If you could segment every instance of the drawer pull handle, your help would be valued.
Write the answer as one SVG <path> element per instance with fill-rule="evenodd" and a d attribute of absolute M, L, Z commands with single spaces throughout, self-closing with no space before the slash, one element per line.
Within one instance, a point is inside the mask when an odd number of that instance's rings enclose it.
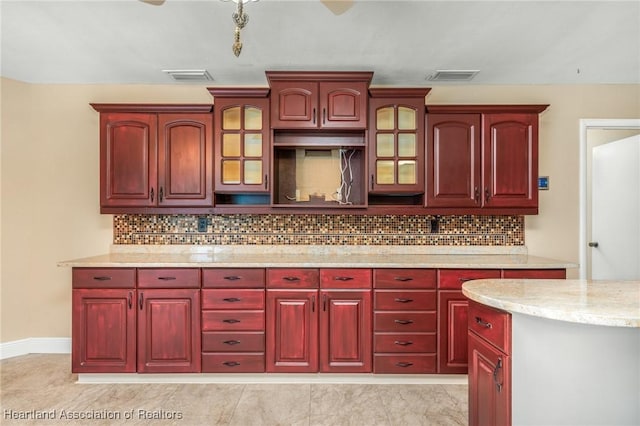
<path fill-rule="evenodd" d="M 110 276 L 95 276 L 94 278 L 93 276 L 93 280 L 100 281 L 108 281 L 112 279 Z"/>
<path fill-rule="evenodd" d="M 395 320 L 394 322 L 398 324 L 405 325 L 411 324 L 415 321 L 411 320 Z"/>
<path fill-rule="evenodd" d="M 168 281 L 176 280 L 176 277 L 168 276 L 162 276 L 157 278 L 159 279 L 157 280 Z"/>
<path fill-rule="evenodd" d="M 354 279 L 353 277 L 343 276 L 337 276 L 333 278 L 336 281 L 350 281 Z"/>
<path fill-rule="evenodd" d="M 408 346 L 413 344 L 413 342 L 411 341 L 395 341 L 394 343 L 397 345 L 404 346 Z"/>
<path fill-rule="evenodd" d="M 222 342 L 225 344 L 233 346 L 241 343 L 240 341 L 236 340 L 229 340 Z"/>
<path fill-rule="evenodd" d="M 410 277 L 395 277 L 394 280 L 402 282 L 406 282 L 411 281 L 414 279 Z"/>
<path fill-rule="evenodd" d="M 300 281 L 300 279 L 299 277 L 291 276 L 285 276 L 287 277 L 283 277 L 283 280 L 290 282 L 293 282 Z"/>
<path fill-rule="evenodd" d="M 498 378 L 497 378 L 499 371 L 502 367 L 502 359 L 503 358 L 499 357 L 493 372 L 493 379 L 497 389 L 497 392 L 500 393 L 503 386 L 502 382 L 498 382 Z"/>
<path fill-rule="evenodd" d="M 228 362 L 224 362 L 223 364 L 229 367 L 233 367 L 241 365 L 239 364 L 241 363 L 234 361 L 226 361 Z"/>
<path fill-rule="evenodd" d="M 129 292 L 128 297 L 128 308 L 131 309 L 132 309 L 132 301 L 133 293 L 131 292 Z"/>
<path fill-rule="evenodd" d="M 234 319 L 226 319 L 222 320 L 222 322 L 230 324 L 233 324 L 241 322 L 240 320 Z"/>
<path fill-rule="evenodd" d="M 401 298 L 395 298 L 395 302 L 402 303 L 409 303 L 413 302 L 413 299 Z"/>
<path fill-rule="evenodd" d="M 485 328 L 490 329 L 492 328 L 492 324 L 489 322 L 482 320 L 482 318 L 476 316 L 475 319 L 476 323 L 481 326 Z"/>
<path fill-rule="evenodd" d="M 409 362 L 400 362 L 396 363 L 396 366 L 400 367 L 405 368 L 413 366 L 413 363 Z"/>
<path fill-rule="evenodd" d="M 240 302 L 241 300 L 240 298 L 232 297 L 228 298 L 224 298 L 223 301 L 231 303 Z"/>
<path fill-rule="evenodd" d="M 234 281 L 240 280 L 242 278 L 238 276 L 226 276 L 222 278 L 225 280 Z"/>

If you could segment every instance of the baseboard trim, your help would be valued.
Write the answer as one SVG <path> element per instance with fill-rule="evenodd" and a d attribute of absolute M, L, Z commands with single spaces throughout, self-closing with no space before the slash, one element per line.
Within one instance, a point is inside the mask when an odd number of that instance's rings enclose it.
<path fill-rule="evenodd" d="M 8 342 L 0 343 L 0 359 L 4 359 L 35 353 L 51 353 L 66 354 L 71 353 L 71 338 L 27 338 L 25 339 L 17 340 Z"/>

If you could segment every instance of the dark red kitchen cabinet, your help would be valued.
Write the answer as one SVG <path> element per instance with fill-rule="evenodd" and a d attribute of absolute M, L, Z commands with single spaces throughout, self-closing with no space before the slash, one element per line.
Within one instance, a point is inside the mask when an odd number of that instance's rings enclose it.
<path fill-rule="evenodd" d="M 134 288 L 101 289 L 94 288 L 90 289 L 73 289 L 72 334 L 72 373 L 128 373 L 136 371 L 136 292 Z"/>
<path fill-rule="evenodd" d="M 426 124 L 427 134 L 426 162 L 427 166 L 426 177 L 427 181 L 426 202 L 427 207 L 464 207 L 473 208 L 482 206 L 481 128 L 479 114 L 427 114 Z"/>
<path fill-rule="evenodd" d="M 372 367 L 372 332 L 371 309 L 372 298 L 371 289 L 366 290 L 320 290 L 321 301 L 320 322 L 320 372 L 370 372 Z M 369 286 L 371 281 L 369 277 Z"/>
<path fill-rule="evenodd" d="M 314 289 L 297 290 L 277 289 L 267 289 L 266 294 L 266 372 L 317 372 L 319 363 L 318 354 L 318 290 Z"/>
<path fill-rule="evenodd" d="M 163 373 L 170 372 L 175 373 L 200 372 L 201 366 L 200 289 L 139 289 L 137 302 L 138 312 L 138 372 L 145 373 Z"/>

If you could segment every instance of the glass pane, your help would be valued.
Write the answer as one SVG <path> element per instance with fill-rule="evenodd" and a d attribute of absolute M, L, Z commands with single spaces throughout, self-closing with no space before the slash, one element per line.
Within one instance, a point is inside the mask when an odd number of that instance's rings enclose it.
<path fill-rule="evenodd" d="M 380 133 L 376 135 L 376 157 L 394 157 L 395 152 L 394 143 L 394 136 L 395 135 L 391 134 Z"/>
<path fill-rule="evenodd" d="M 398 129 L 403 130 L 412 130 L 416 129 L 416 112 L 414 109 L 403 107 L 398 107 Z"/>
<path fill-rule="evenodd" d="M 246 160 L 244 164 L 244 169 L 245 175 L 244 184 L 260 184 L 263 182 L 262 177 L 262 160 Z"/>
<path fill-rule="evenodd" d="M 402 133 L 398 135 L 398 157 L 416 157 L 416 138 L 415 134 L 411 133 Z"/>
<path fill-rule="evenodd" d="M 222 128 L 226 130 L 240 130 L 240 107 L 234 107 L 223 110 L 223 119 Z"/>
<path fill-rule="evenodd" d="M 377 114 L 376 123 L 377 129 L 384 130 L 390 130 L 394 129 L 394 107 L 384 107 L 386 108 L 381 108 L 377 110 Z"/>
<path fill-rule="evenodd" d="M 376 180 L 377 184 L 395 184 L 394 173 L 394 161 L 389 161 L 386 160 L 382 161 L 376 161 Z"/>
<path fill-rule="evenodd" d="M 241 155 L 240 134 L 234 133 L 227 133 L 223 134 L 222 147 L 222 153 L 223 157 L 240 157 Z"/>
<path fill-rule="evenodd" d="M 398 162 L 398 184 L 416 184 L 416 161 L 412 160 L 403 160 Z"/>
<path fill-rule="evenodd" d="M 224 160 L 222 163 L 222 183 L 227 184 L 238 184 L 241 182 L 240 171 L 240 160 Z"/>
<path fill-rule="evenodd" d="M 252 107 L 245 107 L 245 119 L 244 117 L 245 124 L 245 130 L 262 130 L 262 110 Z"/>
<path fill-rule="evenodd" d="M 250 134 L 248 133 L 244 135 L 244 153 L 245 157 L 262 157 L 262 134 L 258 133 L 259 134 Z"/>

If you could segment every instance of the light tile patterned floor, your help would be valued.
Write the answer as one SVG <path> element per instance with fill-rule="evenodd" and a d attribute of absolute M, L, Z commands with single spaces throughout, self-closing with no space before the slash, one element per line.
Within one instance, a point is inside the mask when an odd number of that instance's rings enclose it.
<path fill-rule="evenodd" d="M 233 425 L 243 426 L 264 425 L 341 425 L 398 425 L 467 425 L 467 385 L 325 384 L 77 384 L 75 375 L 70 373 L 70 355 L 33 354 L 1 361 L 0 425 L 54 425 L 58 424 L 89 425 Z M 25 416 L 48 416 L 50 419 L 30 420 L 19 419 Z M 102 417 L 101 419 L 90 419 L 85 416 Z"/>

